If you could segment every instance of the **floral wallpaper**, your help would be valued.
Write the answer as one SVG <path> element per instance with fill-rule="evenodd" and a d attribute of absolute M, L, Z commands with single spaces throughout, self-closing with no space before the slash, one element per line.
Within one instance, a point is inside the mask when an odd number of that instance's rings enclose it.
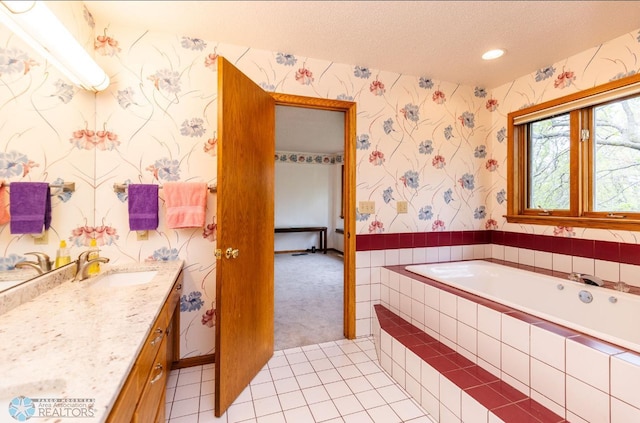
<path fill-rule="evenodd" d="M 0 146 L 0 178 L 16 180 L 76 181 L 76 192 L 69 194 L 55 193 L 52 228 L 48 251 L 53 254 L 60 238 L 72 241 L 72 255 L 82 251 L 92 237 L 98 238 L 103 254 L 116 262 L 185 259 L 185 283 L 181 301 L 181 357 L 194 357 L 214 353 L 215 302 L 216 194 L 208 195 L 206 228 L 172 230 L 164 225 L 163 195 L 160 189 L 160 226 L 142 242 L 128 229 L 127 192 L 114 192 L 113 184 L 189 181 L 216 183 L 217 58 L 222 55 L 267 91 L 357 102 L 356 201 L 375 201 L 375 214 L 356 213 L 357 234 L 497 229 L 636 242 L 636 234 L 617 231 L 532 227 L 504 223 L 506 195 L 506 116 L 509 111 L 586 88 L 638 70 L 639 34 L 628 34 L 558 63 L 542 68 L 500 87 L 471 87 L 434 79 L 428 75 L 405 75 L 356 64 L 341 64 L 283 52 L 274 52 L 195 38 L 188 34 L 159 33 L 103 21 L 78 2 L 60 2 L 70 9 L 76 27 L 87 33 L 82 38 L 111 78 L 111 87 L 95 95 L 75 88 L 13 36 L 0 27 Z M 10 236 L 6 226 L 0 228 L 3 261 L 10 263 L 34 245 L 28 236 Z M 278 152 L 274 160 L 304 162 L 342 161 L 342 157 L 318 157 L 303 153 Z M 408 201 L 408 214 L 396 214 L 396 201 Z"/>
<path fill-rule="evenodd" d="M 344 156 L 341 154 L 325 154 L 307 153 L 285 152 L 281 152 L 275 151 L 275 161 L 283 163 L 312 164 L 326 164 L 330 165 L 339 164 L 343 164 L 344 160 Z"/>

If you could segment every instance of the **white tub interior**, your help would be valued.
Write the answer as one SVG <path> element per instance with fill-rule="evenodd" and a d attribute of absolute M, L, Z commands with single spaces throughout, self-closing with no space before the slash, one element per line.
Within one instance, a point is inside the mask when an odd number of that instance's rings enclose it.
<path fill-rule="evenodd" d="M 637 324 L 640 320 L 640 296 L 584 284 L 566 279 L 544 275 L 495 263 L 479 260 L 405 266 L 406 270 L 536 316 L 635 351 L 640 353 L 640 328 Z M 589 303 L 582 302 L 578 296 L 581 291 L 588 291 L 594 299 Z"/>

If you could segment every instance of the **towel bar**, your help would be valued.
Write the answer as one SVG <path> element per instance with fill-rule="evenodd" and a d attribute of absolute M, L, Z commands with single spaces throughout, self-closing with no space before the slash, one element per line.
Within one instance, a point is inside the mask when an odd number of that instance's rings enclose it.
<path fill-rule="evenodd" d="M 114 183 L 113 188 L 114 192 L 118 193 L 122 193 L 126 192 L 127 188 L 127 184 L 122 184 Z M 217 191 L 217 187 L 218 186 L 209 184 L 208 186 L 208 190 L 212 193 L 216 193 Z M 162 189 L 162 185 L 159 185 L 157 188 Z"/>
<path fill-rule="evenodd" d="M 62 183 L 52 183 L 48 185 L 52 188 L 60 188 L 65 192 L 74 192 L 75 190 L 75 182 L 64 182 Z M 8 187 L 12 184 L 9 182 L 0 181 L 0 186 L 6 186 Z"/>

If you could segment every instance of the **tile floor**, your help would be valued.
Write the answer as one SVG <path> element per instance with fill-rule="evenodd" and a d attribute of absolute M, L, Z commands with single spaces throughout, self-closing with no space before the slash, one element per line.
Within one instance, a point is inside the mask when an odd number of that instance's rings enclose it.
<path fill-rule="evenodd" d="M 214 371 L 213 364 L 171 371 L 167 384 L 166 423 L 206 423 L 211 422 L 234 423 L 305 423 L 309 422 L 346 423 L 434 423 L 429 415 L 378 365 L 372 338 L 360 338 L 356 340 L 343 340 L 278 351 L 221 418 L 215 418 L 213 411 Z"/>

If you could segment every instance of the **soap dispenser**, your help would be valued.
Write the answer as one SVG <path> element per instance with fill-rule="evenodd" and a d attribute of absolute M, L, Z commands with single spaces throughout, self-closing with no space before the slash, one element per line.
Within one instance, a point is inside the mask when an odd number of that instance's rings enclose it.
<path fill-rule="evenodd" d="M 58 268 L 62 266 L 71 262 L 70 252 L 65 240 L 61 240 L 60 243 L 59 248 L 57 251 L 55 262 L 55 268 Z"/>
<path fill-rule="evenodd" d="M 90 247 L 89 252 L 87 256 L 87 261 L 95 260 L 99 258 L 99 248 L 98 250 L 96 239 L 92 238 L 90 243 Z M 87 275 L 95 275 L 99 273 L 100 269 L 100 265 L 99 261 L 94 263 L 90 264 L 87 270 Z"/>

